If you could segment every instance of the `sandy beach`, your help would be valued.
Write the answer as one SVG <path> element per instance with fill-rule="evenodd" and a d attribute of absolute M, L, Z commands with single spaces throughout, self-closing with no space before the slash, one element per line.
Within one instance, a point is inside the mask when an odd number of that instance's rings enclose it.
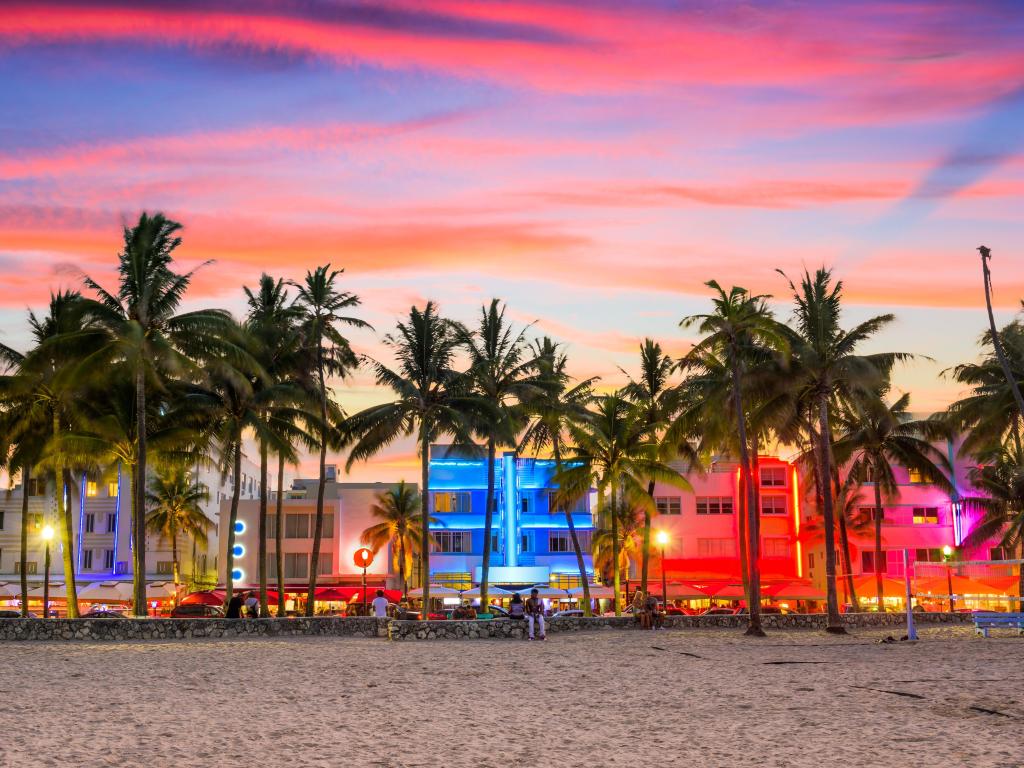
<path fill-rule="evenodd" d="M 545 643 L 498 641 L 395 643 L 370 639 L 305 638 L 110 644 L 6 644 L 2 650 L 8 672 L 0 685 L 0 764 L 7 766 L 502 766 L 753 765 L 776 766 L 1024 766 L 1024 640 L 1005 636 L 982 641 L 959 629 L 924 629 L 921 643 L 878 644 L 884 632 L 865 632 L 839 639 L 812 632 L 778 632 L 758 642 L 729 631 L 604 632 L 553 636 Z"/>

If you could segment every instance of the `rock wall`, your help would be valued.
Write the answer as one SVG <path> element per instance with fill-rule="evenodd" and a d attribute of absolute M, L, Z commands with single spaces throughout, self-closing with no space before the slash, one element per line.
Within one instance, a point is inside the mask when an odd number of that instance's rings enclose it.
<path fill-rule="evenodd" d="M 522 639 L 526 633 L 525 622 L 507 620 L 473 621 L 406 621 L 360 617 L 315 617 L 311 618 L 217 619 L 0 619 L 0 641 L 36 640 L 41 641 L 72 641 L 179 640 L 183 639 L 261 636 L 345 636 L 387 638 L 394 640 L 472 639 Z M 547 631 L 551 633 L 634 629 L 637 625 L 631 617 L 573 617 L 547 620 Z M 747 626 L 747 616 L 666 616 L 665 626 L 672 629 L 741 628 Z M 766 614 L 762 618 L 765 629 L 823 629 L 826 624 L 825 614 Z M 853 627 L 899 627 L 905 625 L 905 615 L 892 613 L 856 613 L 843 615 L 843 624 Z M 915 613 L 917 624 L 970 624 L 972 615 L 966 613 Z"/>

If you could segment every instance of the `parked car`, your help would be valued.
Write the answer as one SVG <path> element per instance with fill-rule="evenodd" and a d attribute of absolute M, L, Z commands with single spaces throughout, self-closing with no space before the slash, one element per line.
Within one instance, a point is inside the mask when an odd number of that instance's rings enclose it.
<path fill-rule="evenodd" d="M 558 611 L 552 614 L 551 618 L 565 618 L 580 617 L 584 616 L 584 611 L 581 609 L 567 609 Z"/>
<path fill-rule="evenodd" d="M 699 615 L 703 616 L 706 615 L 735 615 L 737 609 L 729 607 L 712 607 L 707 609 Z"/>
<path fill-rule="evenodd" d="M 21 618 L 20 611 L 16 610 L 8 610 L 0 610 L 0 619 L 6 619 Z M 40 618 L 35 614 L 29 611 L 28 618 Z"/>
<path fill-rule="evenodd" d="M 98 610 L 91 610 L 83 615 L 82 618 L 95 619 L 121 619 L 125 618 L 124 614 L 118 611 L 100 609 Z"/>
<path fill-rule="evenodd" d="M 222 607 L 202 604 L 187 604 L 175 607 L 170 613 L 170 618 L 224 618 L 224 612 Z"/>

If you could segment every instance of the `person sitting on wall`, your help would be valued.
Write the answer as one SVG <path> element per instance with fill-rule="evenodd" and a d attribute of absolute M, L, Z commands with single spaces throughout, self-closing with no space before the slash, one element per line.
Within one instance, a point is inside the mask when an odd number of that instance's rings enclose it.
<path fill-rule="evenodd" d="M 632 609 L 634 620 L 640 624 L 641 629 L 651 629 L 650 614 L 647 609 L 646 601 L 643 592 L 638 589 L 634 594 L 632 605 Z"/>

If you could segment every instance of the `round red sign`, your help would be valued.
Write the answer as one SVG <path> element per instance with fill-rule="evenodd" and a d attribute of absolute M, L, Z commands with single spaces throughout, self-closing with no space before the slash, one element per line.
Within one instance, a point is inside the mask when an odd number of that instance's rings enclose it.
<path fill-rule="evenodd" d="M 364 547 L 355 551 L 354 556 L 354 562 L 357 567 L 362 568 L 368 567 L 373 561 L 373 554 L 371 550 Z"/>

